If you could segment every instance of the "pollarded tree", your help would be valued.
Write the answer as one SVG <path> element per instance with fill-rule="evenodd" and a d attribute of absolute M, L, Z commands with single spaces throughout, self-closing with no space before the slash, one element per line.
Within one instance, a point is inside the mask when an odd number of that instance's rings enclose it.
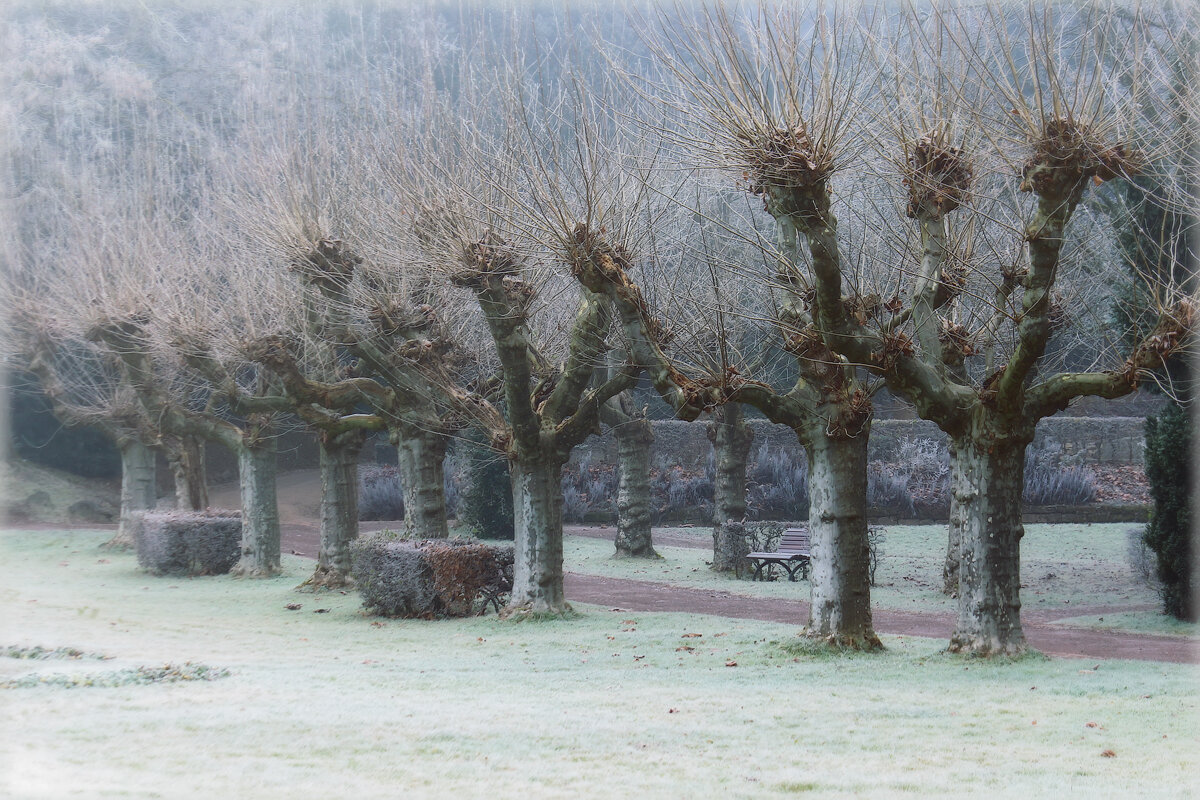
<path fill-rule="evenodd" d="M 289 407 L 265 371 L 249 369 L 235 372 L 238 392 L 210 385 L 189 368 L 187 357 L 207 354 L 211 335 L 205 314 L 237 300 L 213 285 L 202 258 L 205 252 L 187 227 L 169 216 L 169 205 L 162 203 L 128 214 L 116 228 L 121 235 L 108 237 L 114 247 L 81 249 L 75 262 L 80 290 L 58 295 L 91 340 L 103 346 L 120 366 L 122 381 L 131 387 L 145 411 L 165 435 L 188 436 L 224 445 L 237 455 L 242 499 L 242 554 L 234 573 L 247 576 L 272 576 L 280 569 L 280 531 L 275 489 L 275 422 Z"/>
<path fill-rule="evenodd" d="M 462 415 L 484 431 L 494 448 L 508 457 L 512 482 L 516 556 L 512 597 L 506 615 L 561 614 L 569 609 L 563 594 L 561 473 L 574 446 L 599 430 L 602 408 L 636 381 L 636 372 L 627 364 L 609 371 L 609 354 L 614 346 L 611 309 L 606 299 L 582 291 L 560 270 L 563 263 L 573 270 L 587 239 L 586 224 L 575 222 L 610 212 L 596 197 L 574 192 L 573 177 L 554 157 L 564 145 L 552 135 L 541 136 L 516 91 L 510 93 L 520 116 L 501 121 L 498 146 L 475 141 L 452 147 L 459 131 L 447 121 L 429 131 L 410 149 L 412 169 L 392 173 L 397 191 L 412 198 L 407 205 L 418 210 L 419 241 L 432 268 L 475 297 L 478 319 L 499 367 L 495 383 L 501 402 L 492 404 L 487 385 L 445 387 Z M 568 135 L 560 126 L 554 133 Z"/>
<path fill-rule="evenodd" d="M 1020 163 L 1020 176 L 997 168 L 990 184 L 979 178 L 983 153 L 972 153 L 939 131 L 909 138 L 903 162 L 908 215 L 920 229 L 923 244 L 917 260 L 901 269 L 914 276 L 906 306 L 912 335 L 896 327 L 871 328 L 848 311 L 844 291 L 852 267 L 841 260 L 829 179 L 793 182 L 789 190 L 805 209 L 803 228 L 815 274 L 819 325 L 836 351 L 884 375 L 891 386 L 950 435 L 959 466 L 953 492 L 962 516 L 959 616 L 950 649 L 984 655 L 1020 653 L 1027 648 L 1020 621 L 1019 558 L 1024 455 L 1038 421 L 1083 395 L 1114 397 L 1133 391 L 1146 373 L 1182 346 L 1195 321 L 1192 300 L 1175 296 L 1159 307 L 1156 329 L 1120 358 L 1110 357 L 1108 370 L 1043 372 L 1054 326 L 1053 293 L 1072 265 L 1069 226 L 1089 185 L 1153 168 L 1156 153 L 1138 151 L 1134 111 L 1155 101 L 1162 65 L 1146 47 L 1150 29 L 1140 23 L 1121 30 L 1103 9 L 1063 9 L 1021 19 L 992 8 L 975 17 L 962 10 L 929 17 L 949 33 L 941 40 L 965 48 L 977 97 L 965 88 L 944 96 L 981 135 L 978 146 L 1002 164 Z M 1015 260 L 992 264 L 992 312 L 975 331 L 965 331 L 937 314 L 936 294 L 958 278 L 945 237 L 953 214 L 966 214 L 974 227 L 1004 226 L 995 202 L 977 214 L 966 204 L 970 194 L 1001 196 L 1007 181 L 1036 198 L 1033 208 L 1009 205 L 1025 224 L 1000 229 L 1025 247 Z M 992 369 L 956 370 L 944 351 L 956 348 L 965 359 L 981 351 Z M 1134 71 L 1137 81 L 1126 91 L 1105 71 L 1112 62 Z M 802 145 L 792 151 L 795 158 L 809 155 Z"/>
<path fill-rule="evenodd" d="M 725 11 L 706 12 L 695 26 L 665 24 L 651 45 L 672 68 L 668 105 L 690 124 L 673 134 L 685 156 L 742 174 L 747 191 L 761 199 L 776 228 L 777 245 L 763 243 L 756 229 L 739 235 L 760 245 L 750 264 L 720 264 L 720 270 L 750 273 L 765 261 L 771 272 L 757 278 L 775 296 L 752 313 L 769 315 L 784 350 L 792 356 L 797 376 L 793 386 L 781 389 L 727 364 L 713 384 L 717 397 L 757 406 L 769 420 L 792 428 L 809 458 L 809 525 L 813 541 L 812 608 L 807 634 L 843 646 L 871 649 L 880 646 L 871 621 L 866 506 L 867 445 L 871 416 L 870 387 L 859 378 L 857 367 L 833 351 L 817 327 L 818 299 L 798 248 L 805 211 L 786 190 L 791 182 L 821 180 L 835 170 L 834 147 L 856 120 L 858 63 L 843 57 L 846 43 L 805 39 L 805 30 L 813 22 L 799 14 L 784 14 L 778 23 L 764 10 L 743 29 Z M 662 342 L 656 342 L 646 306 L 628 273 L 629 263 L 617 257 L 603 263 L 584 282 L 615 300 L 630 323 L 631 336 L 645 336 L 647 349 L 662 355 Z M 795 77 L 811 74 L 806 64 L 816 63 L 838 79 L 785 90 L 780 80 L 763 80 L 775 68 Z M 883 311 L 879 299 L 859 301 L 852 312 L 866 317 Z M 659 368 L 679 386 L 679 371 Z M 803 147 L 803 158 L 791 157 Z"/>
<path fill-rule="evenodd" d="M 155 509 L 157 502 L 155 451 L 160 436 L 130 388 L 121 382 L 116 367 L 91 343 L 73 338 L 37 310 L 45 305 L 45 298 L 15 303 L 9 298 L 10 327 L 8 339 L 18 363 L 36 377 L 58 420 L 68 426 L 92 426 L 111 438 L 120 452 L 121 468 L 120 519 L 117 533 L 109 543 L 109 547 L 128 547 L 134 543 L 128 523 L 133 513 Z"/>

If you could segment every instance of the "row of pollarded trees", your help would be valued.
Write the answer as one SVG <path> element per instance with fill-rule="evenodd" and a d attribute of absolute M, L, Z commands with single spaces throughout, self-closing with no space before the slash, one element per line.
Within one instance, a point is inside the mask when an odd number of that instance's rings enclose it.
<path fill-rule="evenodd" d="M 286 413 L 312 427 L 323 444 L 322 558 L 313 581 L 332 586 L 346 578 L 345 544 L 353 534 L 351 464 L 364 431 L 386 429 L 401 450 L 410 530 L 422 538 L 446 535 L 441 466 L 447 437 L 474 426 L 511 465 L 517 556 L 511 614 L 564 612 L 560 475 L 573 447 L 607 422 L 631 433 L 628 451 L 645 452 L 628 392 L 643 373 L 682 419 L 715 410 L 721 522 L 736 521 L 746 445 L 738 403 L 792 428 L 808 453 L 813 543 L 811 635 L 848 647 L 877 648 L 871 617 L 865 496 L 872 393 L 885 384 L 946 430 L 954 445 L 954 508 L 949 563 L 957 563 L 960 613 L 951 646 L 982 655 L 1024 650 L 1019 614 L 1020 491 L 1024 452 L 1038 420 L 1080 395 L 1126 393 L 1182 344 L 1193 323 L 1192 299 L 1160 286 L 1155 332 L 1118 357 L 1098 350 L 1092 371 L 1062 369 L 1063 311 L 1088 307 L 1097 280 L 1083 273 L 1111 234 L 1083 202 L 1091 185 L 1141 172 L 1190 168 L 1168 111 L 1194 102 L 1163 83 L 1181 56 L 1153 20 L 1072 9 L 1035 18 L 993 10 L 876 19 L 764 9 L 737 17 L 716 10 L 645 35 L 659 74 L 622 88 L 566 62 L 555 65 L 568 79 L 531 92 L 546 65 L 510 65 L 496 78 L 464 66 L 459 98 L 425 98 L 397 113 L 312 119 L 286 148 L 256 148 L 222 174 L 237 213 L 177 221 L 165 197 L 125 232 L 145 246 L 98 247 L 112 237 L 75 237 L 86 285 L 66 283 L 56 297 L 84 323 L 76 340 L 91 339 L 161 436 L 213 438 L 239 452 L 246 519 L 242 572 L 268 575 L 278 567 L 278 533 L 269 463 L 272 426 Z M 652 553 L 631 480 L 627 538 Z"/>
<path fill-rule="evenodd" d="M 1184 345 L 1195 323 L 1195 260 L 1185 281 L 1156 286 L 1153 331 L 1123 352 L 1096 349 L 1092 369 L 1065 368 L 1055 361 L 1066 313 L 1087 314 L 1098 273 L 1087 262 L 1102 255 L 1105 232 L 1084 204 L 1087 193 L 1106 182 L 1148 173 L 1176 186 L 1176 203 L 1195 202 L 1182 190 L 1195 166 L 1186 133 L 1195 102 L 1194 80 L 1178 81 L 1179 70 L 1196 71 L 1186 49 L 1157 19 L 1086 7 L 1042 14 L 987 9 L 933 12 L 857 27 L 844 18 L 765 11 L 749 22 L 715 11 L 694 28 L 666 29 L 656 51 L 678 79 L 679 94 L 671 102 L 701 124 L 677 132 L 680 142 L 711 142 L 710 163 L 733 169 L 776 223 L 778 251 L 775 316 L 785 348 L 797 358 L 798 382 L 784 394 L 745 374 L 726 373 L 720 392 L 794 428 L 809 454 L 814 552 L 812 632 L 859 646 L 873 646 L 866 567 L 865 447 L 871 413 L 869 387 L 859 373 L 876 375 L 952 438 L 954 473 L 949 564 L 957 569 L 959 616 L 950 647 L 984 655 L 1021 653 L 1019 554 L 1024 455 L 1038 421 L 1083 395 L 1115 397 L 1132 391 Z M 588 284 L 644 320 L 650 318 L 620 259 L 598 264 Z M 655 331 L 646 323 L 641 331 L 652 345 Z"/>

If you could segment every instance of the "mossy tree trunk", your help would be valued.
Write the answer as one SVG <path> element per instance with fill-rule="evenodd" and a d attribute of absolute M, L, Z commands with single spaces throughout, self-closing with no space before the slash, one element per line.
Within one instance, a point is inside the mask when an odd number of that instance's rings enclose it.
<path fill-rule="evenodd" d="M 644 415 L 623 415 L 623 420 L 613 427 L 618 456 L 617 529 L 615 540 L 616 557 L 658 558 L 652 542 L 650 472 L 651 449 L 654 439 L 651 423 Z"/>
<path fill-rule="evenodd" d="M 562 614 L 570 610 L 563 592 L 562 492 L 561 481 L 562 459 L 544 456 L 528 457 L 510 462 L 513 493 L 515 532 L 515 554 L 513 587 L 509 606 L 504 610 L 507 616 L 534 614 Z"/>
<path fill-rule="evenodd" d="M 141 511 L 153 510 L 157 504 L 156 483 L 156 456 L 154 450 L 135 438 L 128 438 L 119 444 L 122 468 L 121 503 L 118 532 L 105 546 L 117 548 L 131 548 L 134 543 L 131 525 L 131 515 Z"/>
<path fill-rule="evenodd" d="M 422 539 L 448 538 L 448 529 L 444 481 L 444 463 L 447 441 L 444 434 L 405 426 L 402 430 L 393 429 L 392 441 L 396 445 L 404 495 L 405 532 L 413 538 Z"/>
<path fill-rule="evenodd" d="M 321 515 L 320 544 L 315 572 L 305 583 L 306 587 L 331 589 L 352 586 L 350 546 L 358 534 L 358 457 L 365 438 L 362 432 L 355 431 L 336 437 L 318 436 L 321 477 Z"/>
<path fill-rule="evenodd" d="M 946 553 L 943 565 L 943 591 L 947 596 L 958 596 L 960 579 L 959 572 L 961 561 L 962 531 L 966 524 L 966 510 L 958 498 L 969 495 L 971 491 L 969 484 L 964 484 L 968 479 L 962 468 L 963 462 L 958 458 L 956 445 L 951 439 L 950 448 L 950 488 L 951 492 Z"/>
<path fill-rule="evenodd" d="M 810 620 L 805 635 L 841 647 L 866 650 L 878 649 L 882 646 L 873 629 L 871 602 L 868 530 L 866 511 L 866 478 L 868 423 L 856 436 L 830 435 L 823 429 L 806 438 L 805 445 L 809 467 L 809 525 L 812 553 L 810 575 L 812 590 Z"/>
<path fill-rule="evenodd" d="M 197 436 L 168 437 L 171 441 L 166 445 L 167 459 L 173 475 L 177 510 L 202 511 L 208 507 L 209 503 L 206 468 L 205 442 Z"/>
<path fill-rule="evenodd" d="M 241 556 L 232 573 L 240 577 L 270 577 L 280 573 L 280 526 L 276 488 L 276 450 L 273 439 L 268 436 L 250 444 L 244 444 L 237 449 L 242 507 L 242 541 Z"/>
<path fill-rule="evenodd" d="M 985 656 L 998 655 L 1016 656 L 1026 652 L 1027 646 L 1020 619 L 1020 542 L 1024 533 L 1021 516 L 1025 448 L 1032 437 L 977 434 L 956 438 L 955 443 L 962 476 L 955 489 L 963 523 L 962 529 L 958 619 L 949 649 Z"/>
<path fill-rule="evenodd" d="M 719 572 L 733 572 L 740 576 L 749 569 L 745 556 L 751 551 L 742 523 L 747 515 L 747 501 L 746 497 L 748 458 L 753 441 L 753 430 L 745 420 L 741 403 L 729 403 L 714 409 L 707 433 L 713 445 L 715 468 L 713 530 L 713 553 L 712 570 Z"/>

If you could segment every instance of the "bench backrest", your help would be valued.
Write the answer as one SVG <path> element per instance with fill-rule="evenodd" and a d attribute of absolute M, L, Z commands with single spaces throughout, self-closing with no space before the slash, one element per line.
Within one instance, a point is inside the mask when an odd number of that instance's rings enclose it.
<path fill-rule="evenodd" d="M 777 548 L 777 552 L 795 552 L 808 553 L 810 549 L 810 537 L 808 529 L 802 528 L 788 529 L 783 532 L 781 539 Z"/>

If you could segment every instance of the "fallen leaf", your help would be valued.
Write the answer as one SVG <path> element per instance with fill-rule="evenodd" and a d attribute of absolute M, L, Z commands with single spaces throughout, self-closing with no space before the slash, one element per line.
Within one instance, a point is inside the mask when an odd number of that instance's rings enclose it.
<path fill-rule="evenodd" d="M 702 637 L 703 634 L 699 633 L 686 633 L 681 636 L 681 638 L 695 638 Z"/>
<path fill-rule="evenodd" d="M 1112 749 L 1107 749 L 1102 751 L 1100 755 L 1106 758 L 1112 758 L 1116 756 L 1116 754 Z"/>
<path fill-rule="evenodd" d="M 317 614 L 327 613 L 331 610 L 327 608 L 318 608 L 320 609 L 315 609 L 313 613 L 319 613 Z"/>
<path fill-rule="evenodd" d="M 726 667 L 735 667 L 739 664 L 735 661 L 727 661 L 725 664 Z"/>
<path fill-rule="evenodd" d="M 303 606 L 298 603 L 289 603 L 284 607 L 288 610 L 298 610 Z"/>
<path fill-rule="evenodd" d="M 674 708 L 670 708 L 667 713 L 671 714 L 678 713 L 678 709 Z"/>
<path fill-rule="evenodd" d="M 694 651 L 694 647 L 684 645 L 676 648 L 676 652 L 685 651 L 689 652 Z"/>
<path fill-rule="evenodd" d="M 1098 723 L 1090 721 L 1086 723 L 1086 727 L 1091 728 L 1095 728 L 1099 727 Z"/>

